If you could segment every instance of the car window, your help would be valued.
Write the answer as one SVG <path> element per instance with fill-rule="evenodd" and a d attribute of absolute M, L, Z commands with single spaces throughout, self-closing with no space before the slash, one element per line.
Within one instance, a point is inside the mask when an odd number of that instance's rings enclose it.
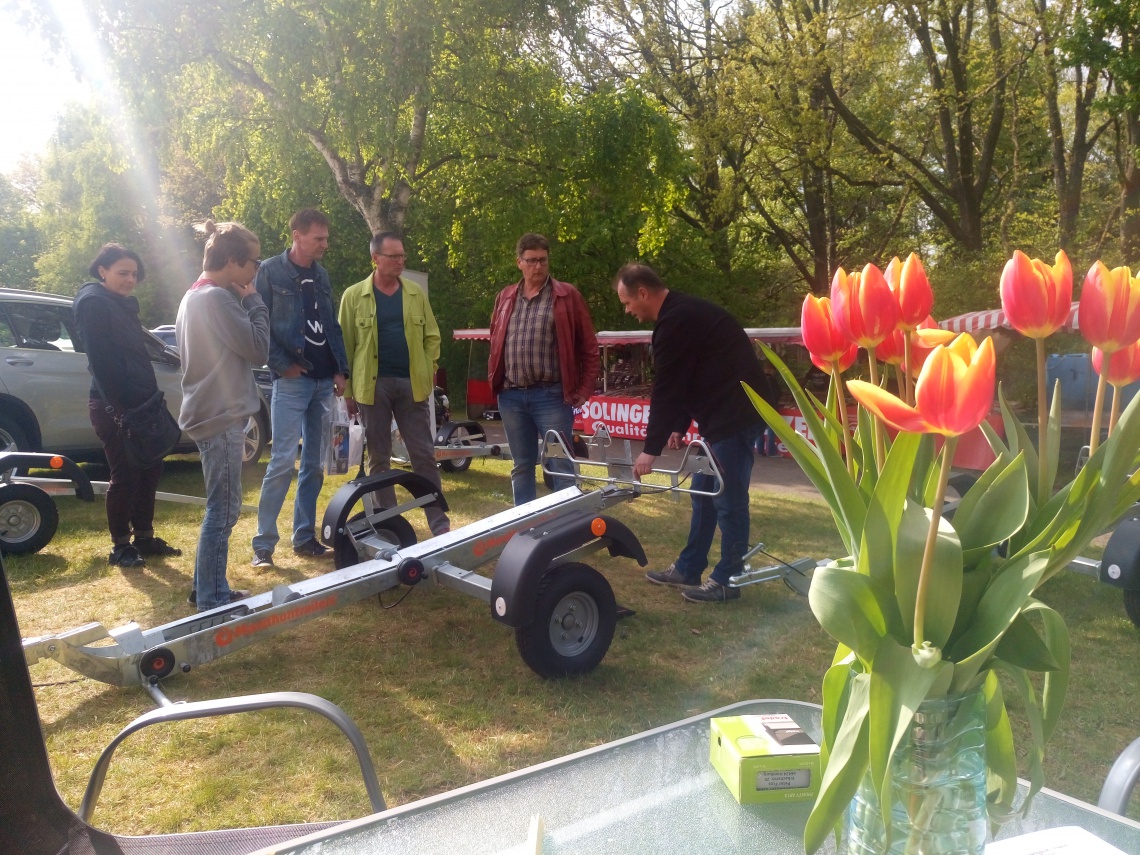
<path fill-rule="evenodd" d="M 17 343 L 17 339 L 14 333 L 6 315 L 0 312 L 0 347 L 14 347 Z"/>
<path fill-rule="evenodd" d="M 7 317 L 2 325 L 6 333 L 5 340 L 0 341 L 1 346 L 75 352 L 74 320 L 71 308 L 67 306 L 14 301 L 5 303 Z"/>

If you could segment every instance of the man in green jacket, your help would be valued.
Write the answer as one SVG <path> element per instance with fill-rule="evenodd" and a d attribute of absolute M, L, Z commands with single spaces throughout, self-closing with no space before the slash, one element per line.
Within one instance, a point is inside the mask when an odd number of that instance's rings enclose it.
<path fill-rule="evenodd" d="M 400 276 L 404 268 L 405 254 L 401 238 L 393 232 L 379 232 L 370 239 L 370 255 L 375 268 L 371 276 L 345 290 L 340 302 L 339 317 L 350 369 L 344 395 L 350 417 L 359 412 L 364 425 L 370 475 L 391 469 L 391 421 L 395 419 L 415 473 L 432 482 L 442 498 L 441 480 L 435 463 L 433 436 L 428 400 L 433 391 L 433 378 L 440 351 L 440 333 L 426 295 L 418 284 Z M 424 509 L 433 536 L 450 531 L 450 522 L 443 508 L 428 504 Z M 392 508 L 396 503 L 392 487 L 378 492 L 381 505 Z"/>

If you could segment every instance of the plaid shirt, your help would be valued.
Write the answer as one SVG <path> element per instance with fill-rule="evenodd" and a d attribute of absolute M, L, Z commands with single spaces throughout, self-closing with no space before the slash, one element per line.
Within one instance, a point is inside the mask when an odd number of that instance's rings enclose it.
<path fill-rule="evenodd" d="M 529 387 L 537 384 L 558 383 L 561 379 L 553 311 L 553 289 L 549 277 L 534 298 L 526 298 L 521 285 L 506 334 L 505 347 L 505 379 L 507 388 Z"/>

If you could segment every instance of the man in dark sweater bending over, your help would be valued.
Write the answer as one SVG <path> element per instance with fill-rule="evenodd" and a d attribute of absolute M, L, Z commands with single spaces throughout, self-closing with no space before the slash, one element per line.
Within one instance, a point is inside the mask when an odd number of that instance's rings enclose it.
<path fill-rule="evenodd" d="M 626 312 L 643 322 L 655 321 L 652 340 L 655 373 L 644 449 L 635 462 L 633 472 L 637 479 L 650 472 L 664 446 L 679 450 L 691 420 L 695 420 L 723 475 L 724 489 L 717 497 L 692 495 L 692 515 L 687 545 L 667 570 L 647 572 L 649 582 L 682 588 L 682 595 L 687 601 L 720 603 L 740 597 L 739 589 L 727 586 L 731 576 L 742 571 L 742 557 L 749 547 L 749 486 L 753 460 L 753 444 L 760 431 L 761 419 L 741 386 L 742 381 L 767 398 L 772 390 L 741 324 L 727 311 L 707 301 L 670 290 L 649 266 L 629 263 L 618 272 L 613 283 Z M 721 530 L 721 556 L 707 581 L 701 582 L 717 525 Z M 693 489 L 711 491 L 716 483 L 710 475 L 696 475 L 692 482 Z"/>

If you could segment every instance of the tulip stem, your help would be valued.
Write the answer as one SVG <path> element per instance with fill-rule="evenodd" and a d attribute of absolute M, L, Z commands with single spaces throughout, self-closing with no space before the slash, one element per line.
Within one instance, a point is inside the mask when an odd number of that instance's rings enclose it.
<path fill-rule="evenodd" d="M 1104 367 L 1099 377 L 1095 400 L 1089 446 L 1090 450 L 1090 456 L 1095 453 L 1099 445 L 1102 416 L 1106 387 L 1106 377 L 1108 370 L 1108 364 L 1111 357 L 1111 353 L 1104 353 Z"/>
<path fill-rule="evenodd" d="M 1048 461 L 1048 422 L 1046 361 L 1045 342 L 1044 338 L 1036 338 L 1038 397 L 1038 488 L 1037 504 L 1039 509 L 1046 504 L 1052 492 L 1052 484 L 1047 484 Z"/>
<path fill-rule="evenodd" d="M 932 515 L 925 545 L 915 601 L 914 630 L 914 649 L 921 649 L 924 642 L 924 622 L 927 595 L 934 557 L 938 531 L 945 499 L 946 489 L 958 440 L 958 436 L 948 436 L 944 444 L 938 484 L 931 510 Z"/>
<path fill-rule="evenodd" d="M 872 425 L 875 459 L 877 471 L 882 471 L 885 461 L 886 452 L 882 425 L 880 419 L 872 415 Z M 879 387 L 879 373 L 873 348 L 867 349 L 869 364 L 870 383 Z"/>
<path fill-rule="evenodd" d="M 914 395 L 913 382 L 911 376 L 912 356 L 913 358 L 911 337 L 912 331 L 908 330 L 904 330 L 904 361 L 901 373 L 901 377 L 905 384 L 900 383 L 900 392 L 903 396 L 903 400 L 910 406 L 914 406 Z"/>
<path fill-rule="evenodd" d="M 836 390 L 836 400 L 838 411 L 838 418 L 841 424 L 844 452 L 848 470 L 853 481 L 856 477 L 855 463 L 851 448 L 852 442 L 848 420 L 844 389 L 841 373 L 837 362 L 831 362 L 832 381 Z"/>
<path fill-rule="evenodd" d="M 1120 416 L 1122 391 L 1121 387 L 1113 385 L 1113 396 L 1108 433 L 1110 437 L 1115 429 Z"/>

